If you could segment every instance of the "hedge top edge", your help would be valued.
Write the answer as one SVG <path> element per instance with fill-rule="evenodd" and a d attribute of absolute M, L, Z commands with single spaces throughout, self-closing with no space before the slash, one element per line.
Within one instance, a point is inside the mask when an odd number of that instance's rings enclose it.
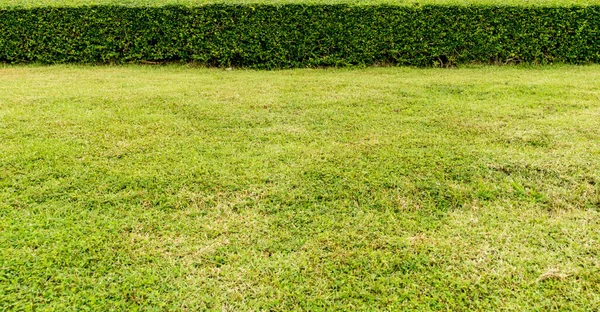
<path fill-rule="evenodd" d="M 430 5 L 454 5 L 461 6 L 482 5 L 505 6 L 520 6 L 529 7 L 533 6 L 554 7 L 579 6 L 600 5 L 600 0 L 0 0 L 0 8 L 16 8 L 53 7 L 74 7 L 104 5 L 115 5 L 131 7 L 157 7 L 173 5 L 194 6 L 201 6 L 215 4 L 230 4 L 234 5 L 247 4 L 271 4 L 275 5 L 290 4 L 304 4 L 323 5 L 330 4 L 369 5 L 390 5 L 407 6 Z"/>

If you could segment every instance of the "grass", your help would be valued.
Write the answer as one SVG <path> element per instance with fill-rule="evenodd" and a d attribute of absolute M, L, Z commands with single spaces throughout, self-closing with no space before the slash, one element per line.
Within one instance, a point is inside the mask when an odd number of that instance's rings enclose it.
<path fill-rule="evenodd" d="M 204 69 L 181 66 L 151 67 L 31 67 L 0 67 L 0 306 L 7 310 L 248 310 L 534 310 L 600 310 L 600 66 L 512 67 L 472 67 L 456 69 L 387 68 L 266 71 Z"/>
<path fill-rule="evenodd" d="M 340 4 L 363 5 L 400 5 L 404 6 L 423 5 L 458 5 L 462 6 L 473 5 L 519 6 L 577 6 L 600 5 L 600 0 L 0 0 L 0 7 L 68 7 L 90 5 L 112 5 L 135 6 L 156 6 L 173 5 L 196 6 L 218 3 L 223 4 L 292 4 L 296 3 L 309 4 Z"/>

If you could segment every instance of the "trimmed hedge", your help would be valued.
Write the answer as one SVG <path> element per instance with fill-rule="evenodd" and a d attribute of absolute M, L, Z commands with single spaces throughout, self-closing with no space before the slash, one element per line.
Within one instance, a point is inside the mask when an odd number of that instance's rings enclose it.
<path fill-rule="evenodd" d="M 286 5 L 227 5 L 216 4 L 198 7 L 169 6 L 163 7 L 136 7 L 102 6 L 63 8 L 0 9 L 0 63 L 121 63 L 145 61 L 174 61 L 197 62 L 212 66 L 271 68 L 389 64 L 421 66 L 485 63 L 523 62 L 530 63 L 598 63 L 600 59 L 600 6 L 576 7 L 429 6 L 417 7 L 389 6 L 315 5 L 290 4 Z"/>

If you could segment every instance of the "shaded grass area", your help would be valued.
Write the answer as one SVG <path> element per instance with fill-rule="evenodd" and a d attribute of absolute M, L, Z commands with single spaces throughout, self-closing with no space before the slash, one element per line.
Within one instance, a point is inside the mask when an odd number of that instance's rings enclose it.
<path fill-rule="evenodd" d="M 125 309 L 310 310 L 365 310 L 369 309 L 470 310 L 597 310 L 600 306 L 600 67 L 476 67 L 457 69 L 376 68 L 344 70 L 229 71 L 178 66 L 156 67 L 7 67 L 0 70 L 0 306 L 7 308 L 121 310 Z"/>
<path fill-rule="evenodd" d="M 397 5 L 402 6 L 425 5 L 457 5 L 461 6 L 478 5 L 515 6 L 576 6 L 599 5 L 600 1 L 596 0 L 506 0 L 498 0 L 0 0 L 0 7 L 69 7 L 103 5 L 140 6 L 149 6 L 156 7 L 170 5 L 197 6 L 215 4 L 230 4 L 234 5 L 243 4 L 313 4 L 317 5 L 326 4 L 378 5 Z"/>

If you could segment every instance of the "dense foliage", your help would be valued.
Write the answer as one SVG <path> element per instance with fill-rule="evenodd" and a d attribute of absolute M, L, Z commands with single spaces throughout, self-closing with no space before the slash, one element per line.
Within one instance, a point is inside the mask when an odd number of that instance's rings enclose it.
<path fill-rule="evenodd" d="M 555 7 L 600 5 L 600 0 L 0 0 L 0 7 L 4 8 L 11 7 L 21 7 L 25 8 L 42 7 L 70 7 L 115 5 L 133 7 L 160 7 L 172 5 L 177 5 L 191 7 L 218 4 L 253 5 L 259 4 L 278 5 L 296 4 L 311 5 L 321 5 L 344 4 L 356 6 L 381 5 L 408 6 L 431 5 L 475 6 L 488 5 L 494 6 L 545 7 Z"/>
<path fill-rule="evenodd" d="M 0 62 L 15 63 L 119 63 L 149 61 L 174 61 L 197 62 L 212 66 L 232 66 L 266 68 L 392 64 L 419 66 L 515 62 L 538 63 L 595 63 L 600 61 L 600 6 L 572 7 L 416 6 L 412 7 L 383 5 L 371 6 L 290 4 L 286 5 L 236 5 L 214 4 L 196 7 L 173 6 L 149 7 L 96 6 L 67 8 L 7 8 L 0 10 Z"/>

